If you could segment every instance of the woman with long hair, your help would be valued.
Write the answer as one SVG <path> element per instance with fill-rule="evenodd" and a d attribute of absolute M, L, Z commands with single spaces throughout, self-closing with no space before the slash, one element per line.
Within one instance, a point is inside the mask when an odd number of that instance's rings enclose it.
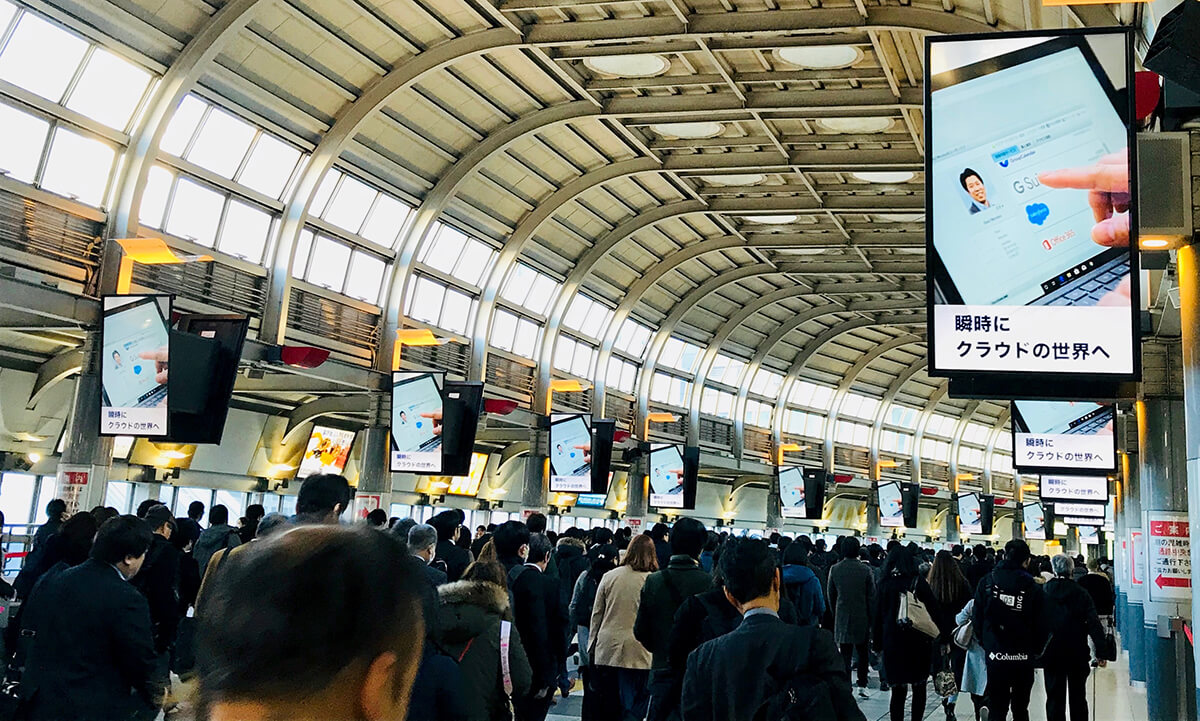
<path fill-rule="evenodd" d="M 642 589 L 647 577 L 658 568 L 654 539 L 647 535 L 639 535 L 631 541 L 621 565 L 603 576 L 597 589 L 591 617 L 589 652 L 602 700 L 609 699 L 617 702 L 609 713 L 601 714 L 597 717 L 619 721 L 638 721 L 646 717 L 649 702 L 648 683 L 652 656 L 634 636 L 633 630 L 639 608 Z"/>
<path fill-rule="evenodd" d="M 942 550 L 937 552 L 928 574 L 927 581 L 938 603 L 939 618 L 935 619 L 943 632 L 935 647 L 932 670 L 939 671 L 948 656 L 957 686 L 961 689 L 966 651 L 955 645 L 952 638 L 956 617 L 971 598 L 970 586 L 958 563 L 949 551 Z M 955 705 L 958 693 L 941 701 L 947 721 L 955 721 Z"/>
<path fill-rule="evenodd" d="M 879 607 L 875 618 L 874 643 L 876 650 L 882 651 L 883 674 L 891 688 L 890 709 L 890 721 L 903 721 L 908 687 L 912 686 L 912 720 L 919 721 L 923 720 L 926 701 L 926 687 L 930 674 L 930 661 L 935 640 L 907 624 L 898 623 L 898 615 L 902 596 L 910 591 L 925 605 L 935 620 L 939 618 L 939 605 L 927 581 L 919 575 L 917 556 L 919 549 L 914 543 L 907 546 L 896 545 L 889 553 L 884 566 L 878 595 Z"/>

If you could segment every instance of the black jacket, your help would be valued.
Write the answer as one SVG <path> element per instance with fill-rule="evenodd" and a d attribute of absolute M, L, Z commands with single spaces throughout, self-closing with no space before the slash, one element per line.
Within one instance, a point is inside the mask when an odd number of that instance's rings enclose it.
<path fill-rule="evenodd" d="M 971 587 L 972 594 L 976 591 L 980 580 L 989 574 L 994 570 L 994 563 L 986 560 L 977 560 L 964 568 L 964 573 Z"/>
<path fill-rule="evenodd" d="M 723 636 L 737 629 L 742 622 L 742 615 L 728 602 L 722 587 L 716 587 L 687 599 L 677 613 L 671 630 L 668 647 L 668 663 L 673 674 L 681 680 L 686 669 L 688 658 L 693 651 L 706 642 Z M 782 621 L 792 625 L 802 625 L 791 603 L 781 603 L 779 616 Z"/>
<path fill-rule="evenodd" d="M 102 721 L 126 718 L 159 702 L 163 691 L 153 679 L 155 659 L 147 600 L 111 566 L 93 559 L 46 580 L 31 596 L 25 627 L 35 633 L 20 691 L 29 707 L 31 721 L 55 720 Z"/>
<path fill-rule="evenodd" d="M 882 650 L 885 676 L 890 684 L 901 684 L 924 683 L 929 677 L 933 646 L 933 639 L 908 625 L 900 625 L 897 621 L 901 595 L 911 590 L 926 607 L 933 619 L 938 622 L 942 616 L 938 603 L 925 578 L 892 574 L 883 577 L 879 590 L 879 603 L 873 634 L 875 645 Z"/>
<path fill-rule="evenodd" d="M 1089 573 L 1078 580 L 1079 585 L 1089 594 L 1095 606 L 1097 614 L 1101 616 L 1110 616 L 1114 614 L 1115 600 L 1115 595 L 1112 583 L 1105 574 L 1097 573 Z"/>
<path fill-rule="evenodd" d="M 471 562 L 470 552 L 459 547 L 450 540 L 440 540 L 437 544 L 435 554 L 435 560 L 443 561 L 446 565 L 446 571 L 449 581 L 457 581 Z"/>
<path fill-rule="evenodd" d="M 170 541 L 156 534 L 153 539 L 140 572 L 130 582 L 145 596 L 148 604 L 156 652 L 165 652 L 173 644 L 180 619 L 179 606 L 180 553 Z"/>
<path fill-rule="evenodd" d="M 1041 587 L 1026 570 L 1006 562 L 998 566 L 993 572 L 981 579 L 975 593 L 972 622 L 974 631 L 990 662 L 1033 663 L 1044 648 L 1046 635 L 1045 596 Z"/>
<path fill-rule="evenodd" d="M 454 660 L 439 652 L 431 644 L 427 644 L 413 685 L 406 721 L 466 721 L 467 713 L 463 697 L 464 686 L 462 674 Z"/>
<path fill-rule="evenodd" d="M 514 623 L 521 637 L 532 671 L 531 693 L 536 694 L 539 690 L 557 687 L 559 661 L 564 649 L 561 640 L 564 636 L 565 619 L 560 616 L 559 596 L 556 582 L 538 569 L 530 566 L 519 566 L 513 568 L 508 577 L 514 617 Z"/>
<path fill-rule="evenodd" d="M 771 615 L 754 615 L 744 620 L 735 631 L 702 645 L 689 656 L 683 690 L 682 721 L 752 721 L 756 713 L 777 687 L 801 673 L 810 673 L 821 677 L 828 685 L 835 715 L 829 721 L 866 721 L 852 696 L 844 664 L 829 632 L 818 628 L 792 626 Z"/>
<path fill-rule="evenodd" d="M 1091 598 L 1078 582 L 1062 578 L 1055 578 L 1044 585 L 1046 604 L 1045 612 L 1049 636 L 1045 652 L 1041 660 L 1043 667 L 1053 668 L 1068 664 L 1076 666 L 1090 662 L 1091 653 L 1087 642 L 1090 635 L 1098 650 L 1105 647 L 1104 631 Z"/>
<path fill-rule="evenodd" d="M 671 556 L 668 567 L 648 576 L 642 589 L 634 630 L 634 637 L 652 654 L 652 668 L 661 670 L 668 667 L 668 648 L 672 626 L 677 612 L 687 599 L 712 587 L 712 577 L 702 569 L 697 561 L 685 555 Z"/>

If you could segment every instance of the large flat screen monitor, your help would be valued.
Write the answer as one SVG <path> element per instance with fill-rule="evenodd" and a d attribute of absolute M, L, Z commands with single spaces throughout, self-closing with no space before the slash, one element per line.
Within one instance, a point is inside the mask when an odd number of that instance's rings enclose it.
<path fill-rule="evenodd" d="M 583 508 L 604 508 L 606 501 L 606 494 L 599 493 L 595 494 L 587 493 L 582 493 L 578 495 L 575 506 Z"/>
<path fill-rule="evenodd" d="M 1017 401 L 1012 402 L 1011 412 L 1014 468 L 1020 471 L 1034 473 L 1078 472 L 1103 474 L 1115 472 L 1117 463 L 1116 438 L 1114 431 L 1115 405 L 1085 401 Z"/>
<path fill-rule="evenodd" d="M 683 447 L 675 445 L 652 446 L 649 459 L 650 505 L 656 508 L 669 508 L 682 509 L 686 506 L 685 495 L 686 488 Z"/>
<path fill-rule="evenodd" d="M 172 303 L 169 295 L 109 295 L 102 298 L 102 310 L 100 374 L 102 391 L 99 431 L 101 435 L 125 435 L 139 437 L 164 437 L 168 435 L 169 416 L 168 403 L 169 331 Z"/>
<path fill-rule="evenodd" d="M 902 490 L 900 484 L 896 482 L 879 483 L 878 489 L 880 521 L 880 526 L 892 528 L 904 526 L 904 502 Z"/>
<path fill-rule="evenodd" d="M 959 493 L 957 497 L 959 525 L 959 532 L 969 534 L 983 534 L 983 512 L 980 495 L 976 493 Z"/>
<path fill-rule="evenodd" d="M 591 476 L 591 494 L 605 495 L 610 485 L 612 474 L 611 468 L 616 426 L 616 421 L 611 419 L 593 419 L 590 452 Z"/>
<path fill-rule="evenodd" d="M 1104 28 L 1075 31 L 926 37 L 926 182 L 930 376 L 1008 377 L 1019 394 L 1031 372 L 1047 378 L 1110 381 L 1135 379 L 1139 370 L 1137 348 L 1138 288 L 1134 165 L 1131 31 Z"/>
<path fill-rule="evenodd" d="M 440 372 L 393 372 L 392 377 L 391 448 L 390 470 L 394 472 L 437 473 L 442 472 L 442 431 L 443 409 L 442 389 L 445 374 Z"/>
<path fill-rule="evenodd" d="M 1109 497 L 1107 476 L 1085 476 L 1041 475 L 1040 480 L 1040 498 L 1047 501 L 1074 501 L 1100 503 L 1106 503 Z"/>
<path fill-rule="evenodd" d="M 591 430 L 586 415 L 556 415 L 551 417 L 549 454 L 550 468 L 549 490 L 553 492 L 577 493 L 590 491 L 592 487 L 591 456 L 592 446 Z"/>
<path fill-rule="evenodd" d="M 1029 540 L 1047 540 L 1047 520 L 1043 505 L 1040 501 L 1023 504 L 1022 513 L 1025 538 Z"/>
<path fill-rule="evenodd" d="M 803 468 L 795 466 L 777 468 L 778 477 L 779 497 L 782 518 L 807 518 L 806 497 L 806 486 Z"/>
<path fill-rule="evenodd" d="M 341 474 L 344 470 L 353 444 L 355 432 L 323 426 L 314 426 L 297 472 L 297 478 L 304 478 L 314 474 Z"/>

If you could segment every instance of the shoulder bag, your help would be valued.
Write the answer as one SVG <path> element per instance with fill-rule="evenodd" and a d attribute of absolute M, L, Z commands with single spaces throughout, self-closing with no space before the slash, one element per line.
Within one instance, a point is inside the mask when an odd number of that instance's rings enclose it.
<path fill-rule="evenodd" d="M 918 580 L 914 579 L 912 587 L 901 594 L 896 622 L 902 626 L 908 626 L 931 638 L 936 638 L 941 634 L 931 615 L 923 602 L 916 597 L 915 591 Z"/>

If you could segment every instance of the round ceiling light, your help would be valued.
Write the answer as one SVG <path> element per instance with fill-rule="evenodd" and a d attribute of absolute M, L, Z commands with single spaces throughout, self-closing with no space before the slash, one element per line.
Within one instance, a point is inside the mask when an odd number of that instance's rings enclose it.
<path fill-rule="evenodd" d="M 650 124 L 650 127 L 657 135 L 688 139 L 703 139 L 715 137 L 724 132 L 725 127 L 722 123 L 711 121 L 671 123 Z"/>
<path fill-rule="evenodd" d="M 762 174 L 728 174 L 726 175 L 709 175 L 701 176 L 701 179 L 712 185 L 721 186 L 749 186 L 759 184 L 765 180 L 766 176 Z"/>
<path fill-rule="evenodd" d="M 885 117 L 846 117 L 842 118 L 831 118 L 817 119 L 816 124 L 825 130 L 837 133 L 852 133 L 859 134 L 883 132 L 892 126 L 892 119 Z"/>
<path fill-rule="evenodd" d="M 924 214 L 906 213 L 886 213 L 884 214 L 877 214 L 873 217 L 883 222 L 893 222 L 897 223 L 914 222 L 920 222 L 924 220 Z"/>
<path fill-rule="evenodd" d="M 812 69 L 835 69 L 846 68 L 856 64 L 864 58 L 863 52 L 857 47 L 845 45 L 832 45 L 828 46 L 813 46 L 778 48 L 775 53 L 779 59 L 793 66 Z"/>
<path fill-rule="evenodd" d="M 863 181 L 873 183 L 901 183 L 909 181 L 915 177 L 915 173 L 908 171 L 882 171 L 880 172 L 855 172 L 851 174 L 856 178 Z"/>
<path fill-rule="evenodd" d="M 666 72 L 670 66 L 669 60 L 661 55 L 651 54 L 632 54 L 630 55 L 620 55 L 602 56 L 585 58 L 584 63 L 586 67 L 595 72 L 611 76 L 631 78 L 653 77 Z"/>
<path fill-rule="evenodd" d="M 755 215 L 743 216 L 745 220 L 755 223 L 771 225 L 784 225 L 793 223 L 797 221 L 798 215 L 782 214 L 780 215 Z"/>

